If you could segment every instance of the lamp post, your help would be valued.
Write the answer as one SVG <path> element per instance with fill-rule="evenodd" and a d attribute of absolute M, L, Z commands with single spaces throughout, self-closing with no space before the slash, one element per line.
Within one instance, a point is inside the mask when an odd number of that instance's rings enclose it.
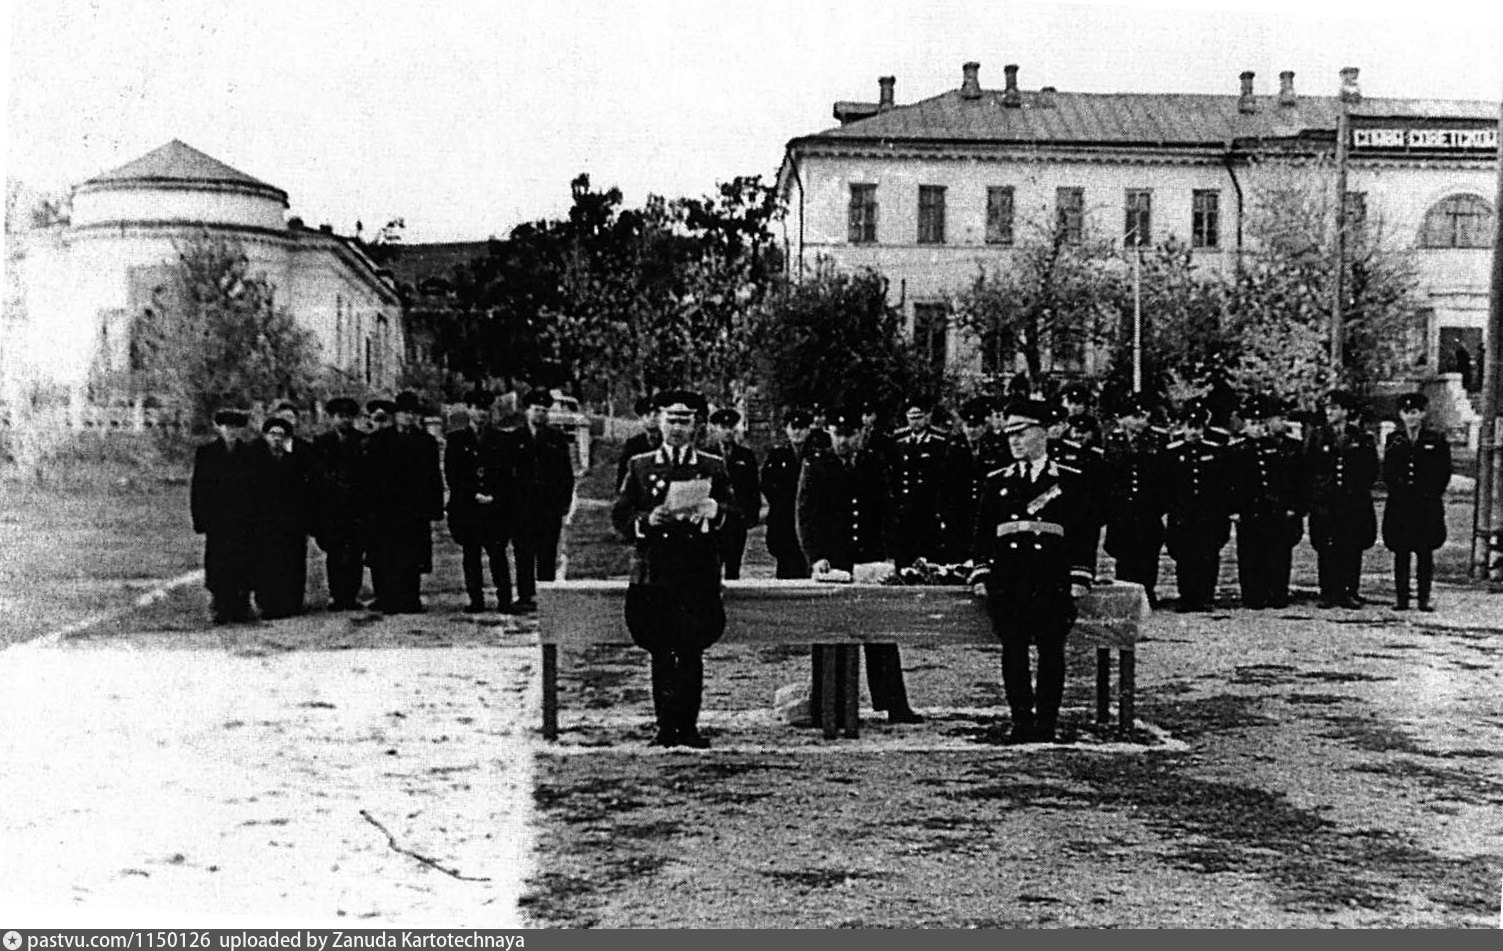
<path fill-rule="evenodd" d="M 1347 222 L 1347 185 L 1348 141 L 1350 137 L 1349 106 L 1360 101 L 1361 96 L 1357 81 L 1359 71 L 1357 67 L 1345 67 L 1340 70 L 1341 82 L 1337 103 L 1336 160 L 1335 258 L 1330 336 L 1330 354 L 1333 372 L 1339 385 L 1343 376 L 1343 348 L 1345 289 L 1344 274 Z"/>

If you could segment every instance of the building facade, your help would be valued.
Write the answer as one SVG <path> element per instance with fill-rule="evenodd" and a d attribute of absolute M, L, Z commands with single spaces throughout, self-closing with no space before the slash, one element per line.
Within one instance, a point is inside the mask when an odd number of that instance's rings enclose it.
<path fill-rule="evenodd" d="M 352 239 L 334 233 L 331 227 L 305 228 L 299 218 L 288 218 L 288 194 L 175 140 L 137 159 L 73 187 L 67 219 L 39 222 L 12 231 L 10 299 L 0 347 L 0 398 L 12 406 L 38 387 L 66 390 L 77 405 L 96 374 L 127 367 L 133 321 L 170 286 L 180 247 L 205 234 L 238 241 L 250 259 L 252 272 L 265 274 L 274 287 L 275 302 L 314 335 L 322 363 L 341 372 L 351 390 L 386 391 L 393 389 L 405 355 L 404 317 L 395 284 Z"/>
<path fill-rule="evenodd" d="M 785 224 L 789 268 L 807 274 L 821 258 L 841 268 L 871 267 L 883 272 L 916 340 L 952 366 L 979 358 L 948 322 L 947 299 L 973 281 L 980 266 L 1006 266 L 1010 250 L 1030 227 L 1092 228 L 1122 243 L 1157 244 L 1173 236 L 1192 248 L 1196 266 L 1229 270 L 1247 245 L 1244 226 L 1258 182 L 1294 157 L 1333 156 L 1340 110 L 1347 109 L 1350 130 L 1347 190 L 1358 207 L 1395 240 L 1415 248 L 1423 294 L 1421 372 L 1464 372 L 1466 388 L 1480 387 L 1497 171 L 1498 117 L 1497 103 L 1360 98 L 1350 69 L 1346 95 L 1298 95 L 1292 72 L 1282 73 L 1277 93 L 1258 94 L 1251 72 L 1242 72 L 1237 94 L 1095 94 L 1020 87 L 1017 66 L 1006 66 L 1004 89 L 982 88 L 977 63 L 966 63 L 959 87 L 910 104 L 896 103 L 894 77 L 881 77 L 877 102 L 835 102 L 836 127 L 789 141 L 778 182 L 789 211 Z"/>

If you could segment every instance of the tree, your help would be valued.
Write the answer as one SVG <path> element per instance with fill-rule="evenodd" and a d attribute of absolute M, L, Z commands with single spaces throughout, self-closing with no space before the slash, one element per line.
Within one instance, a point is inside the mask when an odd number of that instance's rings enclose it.
<path fill-rule="evenodd" d="M 273 286 L 264 274 L 253 273 L 246 252 L 238 242 L 204 233 L 178 249 L 179 259 L 170 284 L 163 288 L 154 304 L 135 316 L 130 349 L 131 387 L 138 393 L 151 393 L 190 410 L 194 423 L 206 423 L 217 406 L 308 395 L 318 380 L 317 344 L 311 332 L 299 327 L 287 310 L 276 306 Z"/>

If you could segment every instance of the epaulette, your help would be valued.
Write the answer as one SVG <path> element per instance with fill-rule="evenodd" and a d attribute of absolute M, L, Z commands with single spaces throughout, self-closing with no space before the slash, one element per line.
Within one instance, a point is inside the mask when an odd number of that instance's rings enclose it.
<path fill-rule="evenodd" d="M 997 469 L 992 470 L 986 474 L 985 478 L 989 479 L 1008 472 L 1008 470 L 1012 468 L 1013 464 L 1008 465 Z"/>
<path fill-rule="evenodd" d="M 1081 469 L 1074 467 L 1055 461 L 1054 464 L 1057 468 L 1075 475 L 1082 475 L 1082 470 Z"/>
<path fill-rule="evenodd" d="M 1182 439 L 1173 441 L 1166 445 L 1165 449 L 1175 449 L 1185 444 L 1185 440 Z"/>
<path fill-rule="evenodd" d="M 725 461 L 725 456 L 718 454 L 709 452 L 704 450 L 696 449 L 696 453 L 710 459 L 723 462 Z"/>
<path fill-rule="evenodd" d="M 1083 447 L 1085 451 L 1093 454 L 1099 457 L 1105 458 L 1105 452 L 1104 447 L 1092 445 L 1094 446 Z"/>

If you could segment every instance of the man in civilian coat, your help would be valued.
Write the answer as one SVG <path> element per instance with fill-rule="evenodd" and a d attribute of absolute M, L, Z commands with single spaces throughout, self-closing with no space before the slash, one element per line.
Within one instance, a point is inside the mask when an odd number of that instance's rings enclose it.
<path fill-rule="evenodd" d="M 709 450 L 720 455 L 726 464 L 735 503 L 736 515 L 727 518 L 721 532 L 723 570 L 726 581 L 739 579 L 748 531 L 757 525 L 760 517 L 761 493 L 757 460 L 754 451 L 738 442 L 738 428 L 742 417 L 735 409 L 719 409 L 709 417 Z"/>
<path fill-rule="evenodd" d="M 515 491 L 511 493 L 511 520 L 518 600 L 514 609 L 518 613 L 536 612 L 536 581 L 554 581 L 562 522 L 573 504 L 574 474 L 569 438 L 548 424 L 553 398 L 545 387 L 533 387 L 522 399 L 524 423 L 512 431 L 506 445 L 514 465 Z"/>
<path fill-rule="evenodd" d="M 491 414 L 496 395 L 479 388 L 466 395 L 466 425 L 445 435 L 444 471 L 449 493 L 447 522 L 452 539 L 462 548 L 462 568 L 468 600 L 465 613 L 483 613 L 486 609 L 483 559 L 488 558 L 499 611 L 506 612 L 512 608 L 512 583 L 505 545 L 510 531 L 508 499 L 515 485 L 502 444 L 502 434 L 493 427 Z"/>
<path fill-rule="evenodd" d="M 1076 616 L 1075 599 L 1087 593 L 1094 574 L 1092 503 L 1082 472 L 1050 457 L 1046 429 L 1053 410 L 1043 401 L 1024 399 L 1010 402 L 1003 428 L 1015 461 L 986 477 L 973 534 L 974 569 L 970 581 L 976 594 L 986 598 L 993 627 L 1002 644 L 1003 683 L 1012 718 L 1008 743 L 1054 742 L 1064 687 L 1066 638 Z M 1037 688 L 1030 671 L 1030 644 L 1038 648 Z"/>
<path fill-rule="evenodd" d="M 265 450 L 247 430 L 249 415 L 245 410 L 229 408 L 217 411 L 213 418 L 217 438 L 196 450 L 190 486 L 190 510 L 194 532 L 205 536 L 204 570 L 205 584 L 211 595 L 211 620 L 217 625 L 251 620 L 250 596 L 255 583 L 257 534 L 256 529 L 261 514 L 258 493 L 258 456 Z"/>
<path fill-rule="evenodd" d="M 1275 433 L 1270 423 L 1282 413 L 1275 398 L 1255 395 L 1248 399 L 1243 409 L 1244 433 L 1229 447 L 1228 461 L 1232 516 L 1236 523 L 1236 545 L 1240 593 L 1243 606 L 1254 610 L 1286 607 L 1289 602 L 1289 584 L 1293 549 L 1303 535 L 1304 489 L 1302 446 L 1296 438 Z"/>
<path fill-rule="evenodd" d="M 788 409 L 784 415 L 786 441 L 771 448 L 764 459 L 760 475 L 761 491 L 767 502 L 765 546 L 776 561 L 775 577 L 781 579 L 801 579 L 809 577 L 809 568 L 798 540 L 796 528 L 796 496 L 803 463 L 813 450 L 809 444 L 812 422 L 811 414 L 801 409 Z"/>
<path fill-rule="evenodd" d="M 1326 425 L 1314 429 L 1305 442 L 1305 466 L 1308 482 L 1310 540 L 1317 553 L 1321 608 L 1361 606 L 1355 596 L 1360 579 L 1363 552 L 1376 541 L 1376 518 L 1372 494 L 1379 467 L 1375 441 L 1371 435 L 1349 422 L 1357 401 L 1350 392 L 1338 390 L 1329 395 L 1325 405 Z"/>
<path fill-rule="evenodd" d="M 300 615 L 305 610 L 307 538 L 311 489 L 311 444 L 303 443 L 295 450 L 294 425 L 283 416 L 271 416 L 264 421 L 262 428 L 266 451 L 258 457 L 258 499 L 261 512 L 257 527 L 258 542 L 255 599 L 262 618 L 268 620 Z"/>
<path fill-rule="evenodd" d="M 1452 473 L 1450 447 L 1442 433 L 1423 424 L 1428 401 L 1420 392 L 1401 395 L 1398 405 L 1399 427 L 1389 435 L 1381 468 L 1387 496 L 1382 523 L 1383 543 L 1394 553 L 1395 610 L 1407 610 L 1410 605 L 1410 561 L 1413 554 L 1417 568 L 1418 607 L 1422 611 L 1434 611 L 1431 595 L 1434 569 L 1433 552 L 1446 542 L 1444 494 Z"/>
<path fill-rule="evenodd" d="M 726 620 L 722 599 L 719 531 L 735 506 L 723 459 L 692 446 L 698 418 L 708 406 L 700 394 L 672 389 L 656 396 L 664 442 L 655 452 L 633 457 L 612 510 L 612 522 L 618 533 L 635 547 L 625 607 L 625 621 L 634 642 L 651 653 L 652 691 L 657 729 L 654 746 L 704 748 L 710 744 L 697 728 L 703 688 L 703 652 L 722 636 Z M 673 486 L 688 483 L 706 487 L 709 495 L 691 506 L 675 510 L 668 505 Z"/>
<path fill-rule="evenodd" d="M 328 608 L 334 612 L 359 608 L 358 597 L 364 576 L 364 505 L 360 490 L 361 478 L 364 467 L 364 437 L 355 426 L 360 413 L 359 405 L 347 396 L 328 400 L 326 411 L 333 420 L 333 427 L 313 440 L 315 504 L 311 523 L 316 542 L 326 556 L 326 571 L 331 600 Z"/>
<path fill-rule="evenodd" d="M 833 569 L 852 572 L 855 564 L 886 560 L 890 527 L 888 513 L 890 504 L 885 465 L 876 452 L 859 447 L 861 423 L 859 409 L 838 412 L 833 421 L 831 449 L 816 453 L 804 465 L 797 496 L 796 517 L 798 536 L 814 576 Z M 864 644 L 873 709 L 887 712 L 889 721 L 895 724 L 923 722 L 909 705 L 897 644 Z M 811 710 L 821 709 L 822 669 L 817 653 L 814 665 Z"/>
<path fill-rule="evenodd" d="M 402 392 L 394 403 L 394 426 L 374 432 L 368 437 L 366 490 L 369 537 L 368 554 L 377 609 L 387 614 L 418 613 L 424 610 L 420 598 L 421 576 L 432 570 L 431 522 L 442 518 L 444 505 L 443 479 L 436 440 L 417 425 L 422 407 L 415 393 Z"/>

